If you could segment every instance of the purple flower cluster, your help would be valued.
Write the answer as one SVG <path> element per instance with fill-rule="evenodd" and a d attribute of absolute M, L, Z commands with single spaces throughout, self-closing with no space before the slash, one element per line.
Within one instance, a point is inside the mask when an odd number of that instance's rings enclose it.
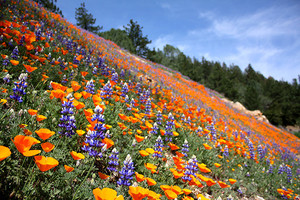
<path fill-rule="evenodd" d="M 122 185 L 126 186 L 130 186 L 131 184 L 131 180 L 133 179 L 134 171 L 134 164 L 130 155 L 128 154 L 124 162 L 123 163 L 124 165 L 121 171 L 119 171 L 119 173 L 121 176 L 117 182 L 118 185 L 122 186 Z"/>
<path fill-rule="evenodd" d="M 64 101 L 62 104 L 62 108 L 60 122 L 58 125 L 63 130 L 59 131 L 59 134 L 64 135 L 70 137 L 75 134 L 76 124 L 75 124 L 76 122 L 75 117 L 72 115 L 74 114 L 73 110 L 74 106 L 72 101 L 73 101 L 72 95 L 69 94 L 67 97 L 67 101 Z"/>
<path fill-rule="evenodd" d="M 85 88 L 86 88 L 85 91 L 92 94 L 95 94 L 94 90 L 95 84 L 94 86 L 93 80 L 89 80 L 91 81 L 88 81 Z"/>
<path fill-rule="evenodd" d="M 165 128 L 166 130 L 165 134 L 166 138 L 165 136 L 165 141 L 170 141 L 171 143 L 173 134 L 172 130 L 174 125 L 174 118 L 170 112 L 168 116 L 168 122 L 167 120 Z"/>
<path fill-rule="evenodd" d="M 10 98 L 14 99 L 21 103 L 23 102 L 22 94 L 23 95 L 25 95 L 26 94 L 25 89 L 27 87 L 27 83 L 26 80 L 28 75 L 24 73 L 23 73 L 21 74 L 20 74 L 19 78 L 19 82 L 14 82 L 15 87 L 13 89 L 13 95 L 10 95 Z"/>
<path fill-rule="evenodd" d="M 118 156 L 119 152 L 118 152 L 115 147 L 112 151 L 112 152 L 109 157 L 110 160 L 109 160 L 107 169 L 112 172 L 117 172 L 117 168 L 119 164 L 118 162 L 119 158 Z"/>
<path fill-rule="evenodd" d="M 157 137 L 156 142 L 154 146 L 155 147 L 154 150 L 155 152 L 153 153 L 153 157 L 161 158 L 162 156 L 162 149 L 164 145 L 163 146 L 163 142 L 160 136 L 158 136 L 158 139 Z"/>
<path fill-rule="evenodd" d="M 185 157 L 189 156 L 187 154 L 188 151 L 189 153 L 189 148 L 188 141 L 185 139 L 184 143 L 182 145 L 182 153 Z"/>

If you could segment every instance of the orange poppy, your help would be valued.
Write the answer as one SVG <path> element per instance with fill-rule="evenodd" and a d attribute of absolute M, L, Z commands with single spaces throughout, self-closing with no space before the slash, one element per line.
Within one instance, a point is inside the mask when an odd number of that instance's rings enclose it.
<path fill-rule="evenodd" d="M 136 138 L 137 142 L 142 142 L 145 138 L 143 136 L 135 135 L 135 140 Z"/>
<path fill-rule="evenodd" d="M 108 138 L 104 138 L 102 141 L 102 143 L 106 144 L 107 145 L 107 149 L 114 145 L 114 144 L 113 140 L 112 140 Z"/>
<path fill-rule="evenodd" d="M 101 179 L 105 179 L 109 178 L 109 176 L 100 172 L 98 172 L 98 174 Z"/>
<path fill-rule="evenodd" d="M 76 91 L 80 89 L 81 87 L 78 82 L 74 81 L 72 81 L 71 84 L 72 89 L 76 92 Z"/>
<path fill-rule="evenodd" d="M 238 181 L 234 179 L 228 179 L 231 184 L 233 184 Z"/>
<path fill-rule="evenodd" d="M 82 96 L 82 94 L 76 92 L 75 94 L 74 92 L 74 95 L 75 99 L 79 100 Z"/>
<path fill-rule="evenodd" d="M 19 61 L 15 60 L 10 60 L 11 64 L 15 66 L 19 64 Z"/>
<path fill-rule="evenodd" d="M 74 168 L 67 165 L 64 165 L 65 170 L 68 172 L 68 173 L 73 171 L 74 169 Z"/>
<path fill-rule="evenodd" d="M 41 144 L 42 149 L 46 152 L 49 152 L 53 150 L 55 146 L 56 145 L 51 144 L 53 143 L 46 142 Z"/>
<path fill-rule="evenodd" d="M 155 180 L 150 178 L 146 178 L 147 184 L 150 186 L 156 185 L 157 184 Z"/>
<path fill-rule="evenodd" d="M 84 135 L 85 133 L 85 131 L 81 130 L 76 130 L 76 133 L 80 136 Z"/>
<path fill-rule="evenodd" d="M 212 147 L 205 143 L 202 145 L 204 146 L 206 150 L 208 150 L 212 149 Z"/>
<path fill-rule="evenodd" d="M 53 97 L 62 99 L 65 95 L 64 91 L 60 89 L 56 89 L 58 90 L 52 90 L 51 93 L 52 99 Z"/>
<path fill-rule="evenodd" d="M 37 115 L 36 118 L 37 121 L 39 122 L 44 120 L 48 118 L 42 115 Z"/>
<path fill-rule="evenodd" d="M 98 188 L 97 188 L 93 190 L 93 193 L 96 200 L 124 200 L 124 197 L 121 195 L 117 196 L 117 192 L 114 190 L 110 188 L 103 188 L 102 190 Z"/>
<path fill-rule="evenodd" d="M 150 154 L 148 152 L 144 150 L 140 150 L 139 152 L 142 157 L 148 156 Z"/>
<path fill-rule="evenodd" d="M 149 163 L 146 163 L 144 164 L 147 169 L 151 171 L 151 173 L 155 173 L 157 168 L 158 167 L 153 164 Z"/>
<path fill-rule="evenodd" d="M 226 188 L 231 186 L 229 185 L 228 185 L 225 183 L 221 181 L 218 181 L 218 185 L 219 184 L 221 188 Z"/>
<path fill-rule="evenodd" d="M 32 145 L 40 143 L 40 141 L 30 136 L 18 135 L 14 137 L 14 140 L 12 140 L 19 152 L 23 154 L 23 155 L 27 157 L 36 155 L 40 153 L 42 151 L 40 150 L 31 150 L 29 149 L 33 146 Z"/>
<path fill-rule="evenodd" d="M 129 186 L 129 192 L 128 192 L 132 198 L 134 200 L 141 200 L 148 196 L 149 190 L 144 188 L 143 188 L 139 186 L 135 187 L 131 186 Z"/>
<path fill-rule="evenodd" d="M 192 191 L 188 189 L 182 189 L 182 191 L 186 194 L 184 195 L 189 195 Z"/>
<path fill-rule="evenodd" d="M 176 150 L 180 149 L 178 146 L 172 143 L 167 144 L 170 146 L 171 150 Z"/>
<path fill-rule="evenodd" d="M 51 157 L 37 156 L 33 157 L 35 158 L 35 162 L 38 167 L 42 172 L 47 171 L 53 168 L 54 167 L 55 167 L 60 163 L 57 160 Z"/>
<path fill-rule="evenodd" d="M 70 152 L 70 153 L 74 160 L 80 160 L 85 158 L 85 156 L 83 154 L 75 152 L 76 151 L 74 151 Z"/>
<path fill-rule="evenodd" d="M 9 148 L 4 146 L 0 145 L 0 161 L 1 161 L 10 156 L 11 154 L 11 152 Z"/>
<path fill-rule="evenodd" d="M 219 168 L 221 165 L 222 164 L 216 163 L 214 163 L 215 167 Z"/>
<path fill-rule="evenodd" d="M 40 138 L 44 140 L 48 139 L 49 138 L 55 134 L 55 132 L 53 131 L 49 131 L 51 130 L 43 128 L 41 129 L 40 129 L 34 132 L 37 133 Z"/>
<path fill-rule="evenodd" d="M 37 67 L 32 67 L 29 65 L 27 65 L 23 64 L 23 65 L 29 73 L 30 73 L 37 69 Z"/>
<path fill-rule="evenodd" d="M 29 108 L 28 113 L 32 116 L 36 115 L 38 111 L 36 110 L 30 109 Z"/>
<path fill-rule="evenodd" d="M 169 199 L 173 199 L 177 198 L 178 195 L 173 191 L 171 190 L 166 190 L 165 192 L 164 190 L 165 196 Z"/>
<path fill-rule="evenodd" d="M 141 182 L 145 180 L 145 179 L 144 175 L 140 174 L 136 172 L 135 171 L 135 175 L 137 182 Z"/>

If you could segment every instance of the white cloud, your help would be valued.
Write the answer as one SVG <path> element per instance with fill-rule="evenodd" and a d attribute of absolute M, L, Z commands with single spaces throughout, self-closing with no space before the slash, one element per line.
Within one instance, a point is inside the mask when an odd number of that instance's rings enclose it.
<path fill-rule="evenodd" d="M 156 47 L 154 48 L 159 48 L 161 51 L 163 48 L 166 44 L 170 44 L 173 45 L 174 37 L 175 36 L 169 35 L 163 35 L 165 36 L 161 36 L 156 39 L 149 45 L 151 48 Z"/>

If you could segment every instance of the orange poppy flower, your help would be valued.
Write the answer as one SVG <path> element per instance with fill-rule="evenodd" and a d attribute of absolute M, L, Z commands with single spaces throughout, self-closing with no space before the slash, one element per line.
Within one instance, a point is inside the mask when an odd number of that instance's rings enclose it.
<path fill-rule="evenodd" d="M 117 192 L 114 190 L 110 188 L 103 188 L 102 190 L 98 188 L 97 188 L 93 190 L 93 193 L 96 200 L 124 200 L 124 197 L 121 195 L 117 196 Z"/>
<path fill-rule="evenodd" d="M 231 184 L 233 184 L 238 181 L 234 179 L 228 179 Z"/>
<path fill-rule="evenodd" d="M 206 150 L 208 150 L 212 149 L 212 147 L 205 143 L 202 145 L 204 146 Z"/>
<path fill-rule="evenodd" d="M 142 157 L 148 156 L 150 154 L 148 152 L 144 150 L 140 150 L 139 152 Z"/>
<path fill-rule="evenodd" d="M 37 121 L 39 122 L 44 120 L 48 118 L 42 115 L 37 115 L 36 118 Z"/>
<path fill-rule="evenodd" d="M 19 61 L 15 60 L 10 60 L 11 64 L 15 66 L 19 64 Z"/>
<path fill-rule="evenodd" d="M 102 141 L 102 143 L 106 144 L 107 145 L 107 149 L 114 145 L 114 144 L 113 140 L 112 140 L 108 138 L 104 138 Z"/>
<path fill-rule="evenodd" d="M 128 192 L 132 198 L 134 200 L 141 200 L 148 196 L 149 190 L 144 188 L 143 188 L 139 186 L 135 187 L 131 186 L 129 186 L 129 192 Z"/>
<path fill-rule="evenodd" d="M 226 188 L 231 186 L 229 185 L 228 185 L 225 183 L 221 181 L 218 181 L 218 185 L 219 184 L 221 188 Z"/>
<path fill-rule="evenodd" d="M 155 152 L 154 149 L 150 148 L 147 148 L 146 151 L 147 152 L 150 154 L 153 154 Z"/>
<path fill-rule="evenodd" d="M 109 178 L 109 176 L 100 172 L 98 172 L 98 174 L 101 179 L 105 179 Z"/>
<path fill-rule="evenodd" d="M 48 139 L 49 138 L 55 134 L 55 132 L 53 131 L 49 131 L 51 130 L 43 128 L 41 129 L 40 129 L 34 132 L 37 133 L 40 138 L 44 140 Z"/>
<path fill-rule="evenodd" d="M 79 100 L 82 96 L 82 94 L 76 92 L 75 94 L 74 92 L 74 95 L 75 99 Z"/>
<path fill-rule="evenodd" d="M 56 145 L 51 144 L 53 143 L 46 142 L 41 144 L 42 149 L 46 152 L 49 152 L 53 150 L 55 146 Z"/>
<path fill-rule="evenodd" d="M 24 129 L 23 131 L 28 137 L 28 135 L 32 135 L 32 132 L 28 129 Z"/>
<path fill-rule="evenodd" d="M 84 99 L 86 99 L 92 96 L 92 94 L 85 91 L 82 91 L 81 93 Z"/>
<path fill-rule="evenodd" d="M 11 154 L 11 152 L 9 148 L 4 146 L 1 146 L 0 144 L 0 161 L 1 161 L 10 156 Z"/>
<path fill-rule="evenodd" d="M 149 190 L 148 191 L 148 195 L 147 193 L 148 200 L 159 200 L 161 196 L 161 194 L 158 194 L 153 191 Z"/>
<path fill-rule="evenodd" d="M 215 185 L 217 183 L 215 181 L 209 178 L 208 179 L 206 182 L 207 185 L 210 186 Z"/>
<path fill-rule="evenodd" d="M 65 170 L 68 172 L 68 173 L 73 171 L 74 169 L 74 168 L 67 165 L 64 165 Z"/>
<path fill-rule="evenodd" d="M 37 69 L 37 67 L 32 67 L 29 65 L 27 65 L 23 64 L 23 65 L 29 73 L 30 73 Z"/>
<path fill-rule="evenodd" d="M 78 110 L 79 110 L 85 107 L 85 104 L 82 102 L 80 102 L 75 100 L 74 99 L 73 104 L 76 108 Z"/>
<path fill-rule="evenodd" d="M 153 164 L 149 163 L 146 163 L 144 164 L 147 169 L 151 171 L 151 173 L 155 173 L 157 168 L 158 167 Z"/>
<path fill-rule="evenodd" d="M 135 135 L 135 140 L 136 138 L 137 142 L 142 142 L 145 138 L 143 136 Z"/>
<path fill-rule="evenodd" d="M 201 172 L 206 173 L 208 173 L 212 171 L 208 168 L 207 168 L 205 164 L 198 164 L 198 166 Z"/>
<path fill-rule="evenodd" d="M 84 135 L 85 133 L 85 131 L 81 130 L 76 130 L 76 133 L 80 136 Z"/>
<path fill-rule="evenodd" d="M 36 110 L 30 109 L 29 108 L 28 113 L 32 116 L 36 115 L 38 111 Z"/>
<path fill-rule="evenodd" d="M 176 150 L 180 149 L 178 146 L 172 143 L 167 144 L 170 146 L 171 150 Z"/>
<path fill-rule="evenodd" d="M 85 156 L 83 154 L 75 152 L 76 151 L 74 151 L 70 152 L 70 153 L 74 160 L 80 160 L 85 158 Z"/>
<path fill-rule="evenodd" d="M 215 167 L 219 168 L 221 165 L 222 164 L 216 163 L 214 163 Z"/>
<path fill-rule="evenodd" d="M 89 73 L 85 71 L 81 71 L 83 72 L 80 72 L 83 77 L 84 75 L 84 77 Z"/>
<path fill-rule="evenodd" d="M 35 162 L 38 167 L 42 172 L 47 171 L 53 168 L 54 167 L 55 167 L 60 163 L 57 160 L 51 157 L 37 156 L 33 157 L 35 158 Z"/>
<path fill-rule="evenodd" d="M 146 178 L 147 184 L 150 186 L 156 185 L 157 184 L 155 180 L 150 178 Z"/>
<path fill-rule="evenodd" d="M 164 190 L 165 196 L 169 199 L 173 199 L 177 198 L 178 195 L 173 191 L 171 190 L 166 190 L 165 192 Z"/>
<path fill-rule="evenodd" d="M 136 172 L 135 171 L 135 175 L 137 182 L 141 182 L 145 180 L 145 179 L 144 175 L 140 174 Z"/>
<path fill-rule="evenodd" d="M 52 99 L 53 97 L 57 98 L 62 99 L 65 95 L 64 91 L 60 89 L 56 89 L 58 90 L 52 90 L 51 92 L 51 96 L 53 96 Z"/>
<path fill-rule="evenodd" d="M 14 140 L 12 140 L 19 152 L 23 154 L 23 155 L 27 157 L 36 155 L 40 153 L 42 151 L 40 150 L 31 150 L 29 149 L 33 146 L 32 145 L 40 143 L 40 141 L 30 136 L 18 135 L 14 137 Z"/>
<path fill-rule="evenodd" d="M 183 191 L 185 195 L 189 195 L 192 191 L 188 189 L 182 189 L 182 191 Z"/>
<path fill-rule="evenodd" d="M 72 89 L 76 92 L 76 91 L 80 89 L 81 87 L 78 82 L 74 81 L 72 81 L 71 84 Z"/>

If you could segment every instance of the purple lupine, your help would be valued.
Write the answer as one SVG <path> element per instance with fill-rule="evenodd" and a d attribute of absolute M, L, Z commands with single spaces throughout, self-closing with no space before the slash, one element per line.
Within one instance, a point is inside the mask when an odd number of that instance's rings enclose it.
<path fill-rule="evenodd" d="M 288 166 L 286 166 L 287 180 L 290 184 L 291 183 L 292 177 L 292 171 L 290 167 Z"/>
<path fill-rule="evenodd" d="M 154 146 L 155 147 L 154 150 L 155 152 L 153 153 L 153 157 L 156 157 L 161 158 L 162 156 L 162 149 L 164 145 L 163 146 L 163 141 L 159 135 L 158 138 L 157 137 L 156 142 Z"/>
<path fill-rule="evenodd" d="M 151 98 L 148 98 L 146 102 L 145 110 L 145 114 L 146 114 L 150 115 L 151 111 Z"/>
<path fill-rule="evenodd" d="M 260 144 L 257 148 L 258 153 L 260 161 L 261 160 L 263 159 L 265 155 L 264 156 L 264 151 L 261 145 Z"/>
<path fill-rule="evenodd" d="M 107 169 L 112 172 L 117 172 L 117 168 L 119 164 L 118 162 L 119 158 L 118 156 L 119 152 L 118 152 L 115 147 L 112 151 L 112 152 L 109 157 L 110 160 L 109 160 Z"/>
<path fill-rule="evenodd" d="M 123 163 L 124 165 L 121 171 L 119 171 L 119 172 L 121 176 L 117 182 L 118 185 L 122 186 L 122 185 L 126 186 L 130 186 L 131 184 L 131 180 L 133 179 L 134 171 L 134 164 L 130 155 L 128 154 L 124 162 Z"/>
<path fill-rule="evenodd" d="M 161 125 L 162 117 L 161 111 L 159 109 L 156 115 L 156 120 L 157 124 Z"/>
<path fill-rule="evenodd" d="M 165 128 L 166 130 L 165 134 L 166 138 L 165 136 L 165 141 L 169 141 L 170 142 L 172 141 L 173 131 L 172 131 L 174 124 L 174 116 L 173 118 L 172 113 L 169 113 L 168 118 L 168 122 L 167 120 Z"/>
<path fill-rule="evenodd" d="M 281 164 L 278 169 L 278 174 L 282 174 L 285 170 L 285 166 Z"/>
<path fill-rule="evenodd" d="M 184 143 L 182 145 L 182 153 L 185 157 L 189 156 L 187 154 L 188 151 L 189 153 L 189 148 L 188 141 L 185 139 Z"/>
<path fill-rule="evenodd" d="M 187 163 L 186 165 L 185 163 L 184 172 L 184 176 L 182 176 L 182 180 L 185 182 L 187 181 L 191 181 L 192 179 L 191 175 L 192 176 L 195 176 L 195 172 L 196 173 L 198 169 L 197 160 L 195 156 L 193 154 L 193 156 Z"/>
<path fill-rule="evenodd" d="M 66 97 L 67 99 L 67 101 L 63 101 L 62 106 L 62 108 L 60 122 L 58 125 L 62 130 L 58 132 L 59 134 L 64 135 L 68 137 L 73 137 L 71 136 L 75 134 L 76 125 L 75 123 L 76 123 L 75 117 L 72 115 L 74 114 L 73 110 L 74 106 L 72 100 L 73 102 L 73 98 L 71 94 L 70 94 Z"/>
<path fill-rule="evenodd" d="M 18 59 L 19 53 L 18 46 L 17 46 L 13 49 L 11 57 L 13 59 Z"/>
<path fill-rule="evenodd" d="M 95 84 L 94 86 L 93 80 L 89 80 L 91 81 L 88 81 L 85 88 L 86 88 L 85 91 L 92 94 L 95 94 L 94 90 Z"/>
<path fill-rule="evenodd" d="M 226 157 L 230 156 L 229 155 L 229 150 L 227 144 L 224 148 L 223 152 L 223 156 Z"/>
<path fill-rule="evenodd" d="M 254 161 L 255 157 L 255 156 L 253 144 L 249 139 L 248 141 L 248 146 L 250 155 L 250 159 L 253 159 Z"/>
<path fill-rule="evenodd" d="M 113 92 L 112 91 L 112 87 L 110 81 L 108 81 L 104 86 L 101 92 L 101 96 L 103 96 L 100 98 L 105 99 L 105 98 L 110 99 L 111 97 Z"/>
<path fill-rule="evenodd" d="M 6 74 L 3 79 L 4 83 L 9 83 L 10 81 L 11 76 L 8 74 Z"/>
<path fill-rule="evenodd" d="M 152 130 L 151 129 L 150 134 L 155 134 L 155 136 L 158 132 L 157 133 L 158 127 L 156 122 L 154 122 Z"/>
<path fill-rule="evenodd" d="M 267 173 L 272 174 L 273 172 L 273 168 L 274 168 L 272 164 L 271 164 L 267 172 Z"/>
<path fill-rule="evenodd" d="M 23 102 L 23 100 L 22 96 L 26 94 L 25 89 L 27 87 L 27 83 L 26 80 L 28 76 L 28 74 L 26 73 L 21 73 L 18 79 L 19 79 L 19 82 L 14 82 L 15 87 L 13 89 L 14 94 L 9 96 L 11 97 L 10 98 L 14 99 L 21 103 Z"/>
<path fill-rule="evenodd" d="M 128 86 L 126 82 L 123 84 L 123 86 L 121 90 L 122 94 L 120 95 L 123 97 L 125 97 L 128 92 L 129 88 L 128 90 Z"/>
<path fill-rule="evenodd" d="M 112 74 L 111 81 L 116 82 L 118 82 L 118 74 L 119 73 L 115 72 L 113 73 Z"/>

